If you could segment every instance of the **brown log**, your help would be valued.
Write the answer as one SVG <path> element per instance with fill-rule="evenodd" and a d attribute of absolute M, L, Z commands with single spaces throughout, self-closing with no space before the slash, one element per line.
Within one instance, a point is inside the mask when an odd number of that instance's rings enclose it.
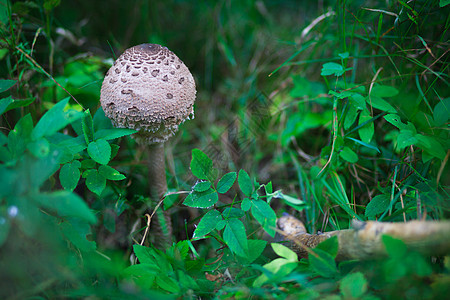
<path fill-rule="evenodd" d="M 315 248 L 320 242 L 337 235 L 339 243 L 338 254 L 335 260 L 344 260 L 355 259 L 362 260 L 386 256 L 387 253 L 381 238 L 384 234 L 403 241 L 409 249 L 414 250 L 426 255 L 445 255 L 450 253 L 450 221 L 411 221 L 404 223 L 393 223 L 370 221 L 365 222 L 353 220 L 351 229 L 326 232 L 321 234 L 311 234 L 307 233 L 303 223 L 291 216 L 282 216 L 277 222 L 280 232 L 286 239 L 289 247 L 295 251 L 301 257 L 308 257 L 309 248 Z"/>

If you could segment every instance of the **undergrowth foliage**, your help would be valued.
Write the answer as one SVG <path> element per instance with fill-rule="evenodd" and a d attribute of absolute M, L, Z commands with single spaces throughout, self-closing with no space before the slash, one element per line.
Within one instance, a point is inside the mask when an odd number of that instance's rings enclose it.
<path fill-rule="evenodd" d="M 380 260 L 335 262 L 339 241 L 333 237 L 314 248 L 305 260 L 285 245 L 276 229 L 277 218 L 286 212 L 303 220 L 309 233 L 349 228 L 352 219 L 400 222 L 417 219 L 444 220 L 449 217 L 448 173 L 450 100 L 449 63 L 450 2 L 445 0 L 401 1 L 291 1 L 137 1 L 132 7 L 126 1 L 110 0 L 111 11 L 99 10 L 96 1 L 0 1 L 0 297 L 5 298 L 81 298 L 86 297 L 131 299 L 166 298 L 235 298 L 376 299 L 407 298 L 420 299 L 445 298 L 449 291 L 450 256 L 429 258 L 409 250 L 402 241 L 384 235 L 382 239 L 388 255 Z M 144 156 L 131 136 L 134 130 L 113 128 L 98 102 L 103 75 L 121 50 L 144 41 L 169 45 L 192 69 L 199 87 L 195 118 L 167 145 L 169 191 L 164 200 L 165 209 L 171 208 L 175 228 L 174 244 L 166 250 L 152 246 L 152 237 L 144 239 L 147 226 L 152 226 Z"/>

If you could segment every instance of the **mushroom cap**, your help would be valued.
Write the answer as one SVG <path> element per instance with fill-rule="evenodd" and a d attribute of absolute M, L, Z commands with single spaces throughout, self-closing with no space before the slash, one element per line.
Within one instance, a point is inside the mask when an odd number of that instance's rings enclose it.
<path fill-rule="evenodd" d="M 115 127 L 139 130 L 134 136 L 138 143 L 146 143 L 151 144 L 164 142 L 176 132 L 179 124 L 194 115 L 193 106 L 196 95 L 195 81 L 192 75 L 184 63 L 171 51 L 167 48 L 156 44 L 142 44 L 127 49 L 114 63 L 107 73 L 102 84 L 100 100 L 103 109 L 107 117 L 111 119 Z"/>

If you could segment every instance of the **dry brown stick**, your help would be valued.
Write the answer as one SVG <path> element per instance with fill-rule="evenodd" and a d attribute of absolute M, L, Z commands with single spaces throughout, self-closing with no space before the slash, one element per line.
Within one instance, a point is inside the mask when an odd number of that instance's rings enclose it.
<path fill-rule="evenodd" d="M 313 249 L 321 242 L 334 236 L 338 236 L 339 246 L 337 260 L 342 260 L 355 259 L 362 260 L 386 256 L 387 253 L 381 238 L 384 234 L 401 240 L 406 244 L 408 248 L 419 252 L 426 255 L 445 255 L 450 253 L 450 221 L 411 221 L 404 223 L 392 223 L 371 221 L 365 222 L 353 220 L 352 229 L 334 231 L 326 232 L 322 234 L 311 234 L 307 233 L 303 223 L 291 216 L 284 216 L 277 220 L 277 224 L 286 235 L 289 247 L 295 251 L 301 257 L 307 257 L 308 253 L 303 247 L 298 247 L 298 243 Z"/>

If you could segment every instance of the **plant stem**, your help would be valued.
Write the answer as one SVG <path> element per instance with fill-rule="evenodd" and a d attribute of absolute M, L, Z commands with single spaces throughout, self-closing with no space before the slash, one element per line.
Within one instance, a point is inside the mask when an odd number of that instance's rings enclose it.
<path fill-rule="evenodd" d="M 150 197 L 155 207 L 158 202 L 162 200 L 167 191 L 167 186 L 165 169 L 164 146 L 163 142 L 158 144 L 149 145 L 148 164 L 148 171 L 149 177 L 148 177 L 150 192 Z M 156 235 L 155 242 L 157 246 L 165 248 L 169 247 L 172 243 L 172 227 L 169 211 L 160 211 L 155 214 L 156 218 L 156 222 L 154 223 L 155 229 L 154 231 Z"/>

